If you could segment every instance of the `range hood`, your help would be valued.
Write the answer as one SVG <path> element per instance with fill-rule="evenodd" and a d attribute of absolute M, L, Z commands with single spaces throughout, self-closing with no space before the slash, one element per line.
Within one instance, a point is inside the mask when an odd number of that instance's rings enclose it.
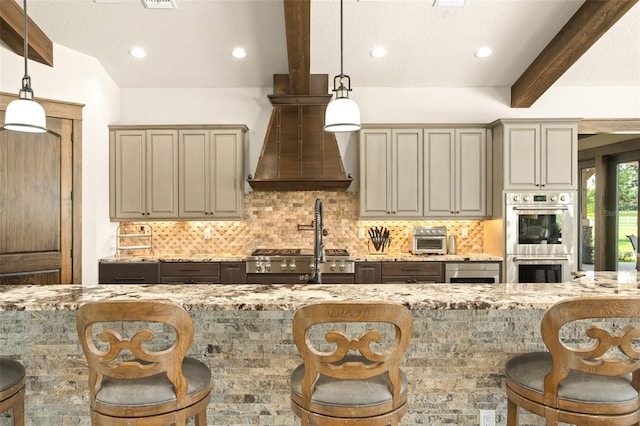
<path fill-rule="evenodd" d="M 333 95 L 328 93 L 328 74 L 310 74 L 310 0 L 284 0 L 284 4 L 289 68 L 289 74 L 274 74 L 274 93 L 268 96 L 273 108 L 255 174 L 249 176 L 248 182 L 254 190 L 347 190 L 353 179 L 345 174 L 335 134 L 323 131 L 326 108 Z"/>

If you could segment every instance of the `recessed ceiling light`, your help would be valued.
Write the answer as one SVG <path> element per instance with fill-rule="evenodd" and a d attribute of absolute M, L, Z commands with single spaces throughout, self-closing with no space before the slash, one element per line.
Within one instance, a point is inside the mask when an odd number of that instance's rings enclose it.
<path fill-rule="evenodd" d="M 177 4 L 176 6 L 175 0 L 142 0 L 144 7 L 150 9 L 177 9 Z"/>
<path fill-rule="evenodd" d="M 145 50 L 140 47 L 135 47 L 129 50 L 130 57 L 131 56 L 135 58 L 144 58 L 146 55 Z"/>
<path fill-rule="evenodd" d="M 243 48 L 239 47 L 236 47 L 238 48 L 233 49 L 232 54 L 233 57 L 241 59 L 246 57 L 246 52 Z"/>
<path fill-rule="evenodd" d="M 370 56 L 377 58 L 383 57 L 386 56 L 387 52 L 386 48 L 385 48 L 381 46 L 376 46 L 369 52 Z"/>
<path fill-rule="evenodd" d="M 475 51 L 474 56 L 476 56 L 478 58 L 485 58 L 491 55 L 492 53 L 492 49 L 488 47 L 482 47 Z"/>
<path fill-rule="evenodd" d="M 438 7 L 464 7 L 466 0 L 434 0 L 434 2 L 433 6 Z"/>

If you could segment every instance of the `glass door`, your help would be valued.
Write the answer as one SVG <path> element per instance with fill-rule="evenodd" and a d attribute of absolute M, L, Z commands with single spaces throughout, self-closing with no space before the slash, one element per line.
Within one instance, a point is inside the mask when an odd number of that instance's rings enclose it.
<path fill-rule="evenodd" d="M 596 169 L 593 164 L 585 164 L 580 170 L 580 188 L 579 221 L 579 238 L 578 269 L 583 271 L 586 270 L 594 270 L 595 240 L 595 211 Z"/>
<path fill-rule="evenodd" d="M 629 161 L 617 163 L 617 190 L 616 207 L 617 215 L 617 248 L 618 270 L 636 270 L 637 248 L 638 212 L 638 161 Z"/>

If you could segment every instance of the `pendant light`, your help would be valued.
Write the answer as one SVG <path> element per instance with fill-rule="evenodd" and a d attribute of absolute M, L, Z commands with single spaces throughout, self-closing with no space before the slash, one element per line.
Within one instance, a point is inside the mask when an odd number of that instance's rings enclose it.
<path fill-rule="evenodd" d="M 27 72 L 28 54 L 28 41 L 27 0 L 24 0 L 23 6 L 24 16 L 24 76 L 22 80 L 22 87 L 19 92 L 18 99 L 11 102 L 7 107 L 5 115 L 5 123 L 3 127 L 5 129 L 22 132 L 37 133 L 43 133 L 47 132 L 46 125 L 46 116 L 42 106 L 33 100 L 33 91 L 31 88 L 31 79 Z"/>
<path fill-rule="evenodd" d="M 361 128 L 360 113 L 358 105 L 353 100 L 349 99 L 348 94 L 351 90 L 350 83 L 350 76 L 343 74 L 343 0 L 340 0 L 340 74 L 334 77 L 334 87 L 333 91 L 336 95 L 335 99 L 329 103 L 326 110 L 324 130 L 328 132 L 346 132 L 357 131 Z"/>

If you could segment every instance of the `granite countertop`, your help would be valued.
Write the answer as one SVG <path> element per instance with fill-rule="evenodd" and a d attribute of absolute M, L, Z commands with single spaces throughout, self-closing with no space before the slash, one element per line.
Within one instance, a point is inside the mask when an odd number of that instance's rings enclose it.
<path fill-rule="evenodd" d="M 99 259 L 99 262 L 108 263 L 155 262 L 240 262 L 245 261 L 247 256 L 234 254 L 223 255 L 217 254 L 162 254 L 160 255 L 138 256 L 116 256 Z"/>
<path fill-rule="evenodd" d="M 354 256 L 356 261 L 372 262 L 375 261 L 390 262 L 397 261 L 428 261 L 451 262 L 502 262 L 503 258 L 498 256 L 483 254 L 451 255 L 450 254 L 438 255 L 414 255 L 410 253 L 386 253 L 382 254 L 374 254 L 359 256 Z M 240 262 L 246 260 L 247 255 L 233 254 L 224 255 L 216 254 L 159 254 L 161 255 L 141 256 L 122 256 L 118 257 L 114 256 L 100 259 L 100 262 L 108 263 L 147 262 Z"/>
<path fill-rule="evenodd" d="M 368 262 L 377 261 L 428 261 L 451 262 L 503 262 L 503 257 L 486 254 L 473 254 L 455 255 L 451 254 L 433 255 L 416 255 L 409 253 L 385 253 L 383 254 L 372 254 L 355 257 L 357 261 L 364 261 Z"/>
<path fill-rule="evenodd" d="M 546 309 L 552 304 L 564 298 L 589 295 L 639 295 L 640 275 L 635 271 L 618 272 L 589 272 L 567 283 L 553 284 L 465 284 L 323 285 L 294 284 L 290 285 L 100 285 L 90 286 L 68 285 L 24 286 L 0 286 L 0 311 L 72 311 L 85 301 L 112 299 L 166 299 L 180 304 L 188 310 L 212 311 L 229 310 L 247 311 L 260 310 L 294 310 L 309 303 L 334 300 L 383 300 L 399 302 L 413 310 L 455 309 Z"/>

